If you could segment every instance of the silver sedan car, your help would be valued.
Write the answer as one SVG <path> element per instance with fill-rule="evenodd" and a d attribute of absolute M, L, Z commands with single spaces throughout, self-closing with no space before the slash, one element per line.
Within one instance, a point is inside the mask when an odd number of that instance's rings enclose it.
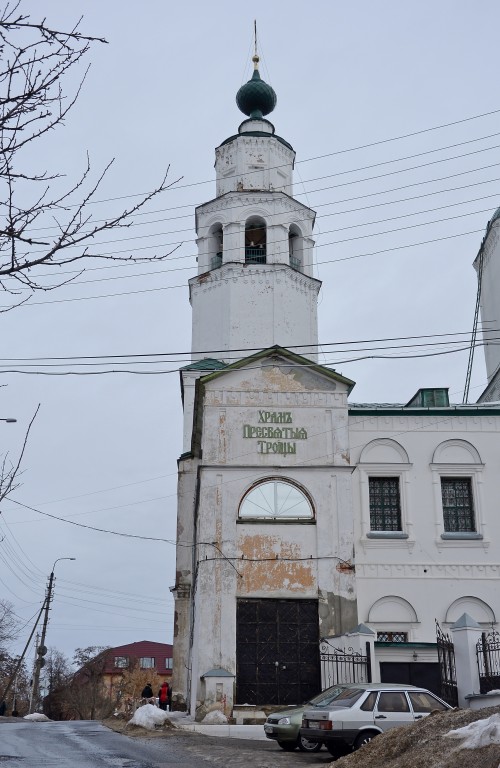
<path fill-rule="evenodd" d="M 391 728 L 411 723 L 428 715 L 433 711 L 441 711 L 452 709 L 448 704 L 427 690 L 410 685 L 392 684 L 361 684 L 342 685 L 327 702 L 304 709 L 300 736 L 325 745 L 329 752 L 336 757 L 357 749 L 379 734 Z"/>

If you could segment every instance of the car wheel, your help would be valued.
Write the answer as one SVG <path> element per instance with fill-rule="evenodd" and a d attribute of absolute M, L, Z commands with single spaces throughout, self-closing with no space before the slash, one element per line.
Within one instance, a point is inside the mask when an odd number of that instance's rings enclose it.
<path fill-rule="evenodd" d="M 312 741 L 303 736 L 299 736 L 298 740 L 298 744 L 299 750 L 306 752 L 316 752 L 321 750 L 322 744 L 314 741 Z"/>
<path fill-rule="evenodd" d="M 367 731 L 358 735 L 354 742 L 353 748 L 356 750 L 368 743 L 379 734 L 373 731 Z"/>
<path fill-rule="evenodd" d="M 277 741 L 278 745 L 285 751 L 290 752 L 295 750 L 297 745 L 295 742 L 289 741 Z"/>

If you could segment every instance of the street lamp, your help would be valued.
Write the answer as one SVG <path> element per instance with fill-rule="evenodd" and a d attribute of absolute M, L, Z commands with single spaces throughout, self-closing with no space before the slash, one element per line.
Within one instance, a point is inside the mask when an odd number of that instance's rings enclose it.
<path fill-rule="evenodd" d="M 17 419 L 13 418 L 0 418 L 0 422 L 1 421 L 8 423 L 16 423 L 17 421 Z"/>
<path fill-rule="evenodd" d="M 36 706 L 36 702 L 38 697 L 40 673 L 44 662 L 43 657 L 47 650 L 45 646 L 45 641 L 50 603 L 52 599 L 52 594 L 54 579 L 54 572 L 57 562 L 64 560 L 69 560 L 73 561 L 77 559 L 73 557 L 63 557 L 55 560 L 50 573 L 44 609 L 45 611 L 40 643 L 37 650 L 37 657 L 35 663 L 35 667 L 33 681 L 31 702 Z M 30 710 L 31 713 L 31 705 Z"/>

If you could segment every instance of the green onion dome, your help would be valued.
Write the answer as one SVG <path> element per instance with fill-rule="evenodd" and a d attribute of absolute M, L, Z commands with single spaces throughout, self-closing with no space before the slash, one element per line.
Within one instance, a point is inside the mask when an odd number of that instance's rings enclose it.
<path fill-rule="evenodd" d="M 262 118 L 273 111 L 276 105 L 277 101 L 276 93 L 271 86 L 261 79 L 258 67 L 259 57 L 254 55 L 253 60 L 255 69 L 252 78 L 238 90 L 236 97 L 236 102 L 238 107 L 243 113 L 251 118 L 258 119 Z"/>

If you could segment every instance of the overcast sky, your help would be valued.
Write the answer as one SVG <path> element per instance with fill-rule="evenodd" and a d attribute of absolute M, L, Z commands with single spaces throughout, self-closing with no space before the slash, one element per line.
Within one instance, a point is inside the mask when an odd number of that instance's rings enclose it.
<path fill-rule="evenodd" d="M 88 149 L 95 172 L 116 158 L 92 209 L 96 218 L 110 216 L 158 184 L 168 164 L 172 180 L 182 177 L 177 188 L 164 193 L 129 231 L 114 233 L 106 248 L 138 254 L 168 252 L 174 243 L 184 243 L 165 265 L 119 266 L 98 262 L 70 286 L 34 297 L 29 304 L 1 317 L 0 417 L 17 417 L 17 424 L 0 423 L 0 450 L 15 457 L 37 404 L 41 404 L 24 460 L 22 482 L 12 499 L 37 511 L 4 501 L 0 518 L 0 594 L 11 600 L 26 626 L 17 646 L 21 649 L 42 602 L 47 579 L 56 558 L 76 557 L 76 562 L 59 561 L 47 643 L 71 656 L 76 647 L 172 640 L 175 545 L 101 533 L 80 525 L 175 541 L 176 460 L 182 450 L 181 405 L 177 353 L 190 349 L 191 314 L 186 283 L 195 270 L 194 206 L 214 197 L 214 148 L 235 132 L 243 117 L 235 105 L 235 92 L 251 75 L 253 18 L 258 18 L 262 75 L 277 91 L 278 105 L 271 117 L 277 132 L 296 149 L 295 195 L 318 212 L 316 235 L 317 275 L 323 282 L 318 313 L 324 362 L 356 381 L 352 402 L 407 402 L 421 386 L 449 387 L 452 401 L 462 402 L 468 351 L 429 357 L 345 361 L 374 355 L 359 341 L 429 335 L 416 343 L 467 340 L 473 319 L 477 281 L 472 267 L 489 217 L 500 203 L 500 105 L 497 100 L 500 5 L 496 0 L 422 0 L 418 3 L 322 0 L 311 2 L 256 0 L 252 3 L 148 0 L 140 4 L 118 0 L 44 0 L 43 13 L 51 27 L 68 28 L 83 14 L 82 32 L 107 38 L 109 45 L 95 44 L 84 89 L 64 128 L 40 143 L 32 162 L 75 179 L 83 169 Z M 47 376 L 40 372 L 107 371 L 120 365 L 45 368 L 37 359 L 21 373 L 19 358 L 122 355 L 133 374 Z M 475 400 L 486 384 L 482 349 L 477 350 L 470 399 Z M 162 353 L 158 363 L 139 365 L 130 355 Z M 21 2 L 39 20 L 39 0 Z M 399 348 L 376 352 L 393 356 L 418 352 Z M 422 352 L 450 349 L 450 345 L 418 348 Z M 41 512 L 79 524 L 57 521 Z M 343 348 L 326 346 L 347 341 Z"/>

